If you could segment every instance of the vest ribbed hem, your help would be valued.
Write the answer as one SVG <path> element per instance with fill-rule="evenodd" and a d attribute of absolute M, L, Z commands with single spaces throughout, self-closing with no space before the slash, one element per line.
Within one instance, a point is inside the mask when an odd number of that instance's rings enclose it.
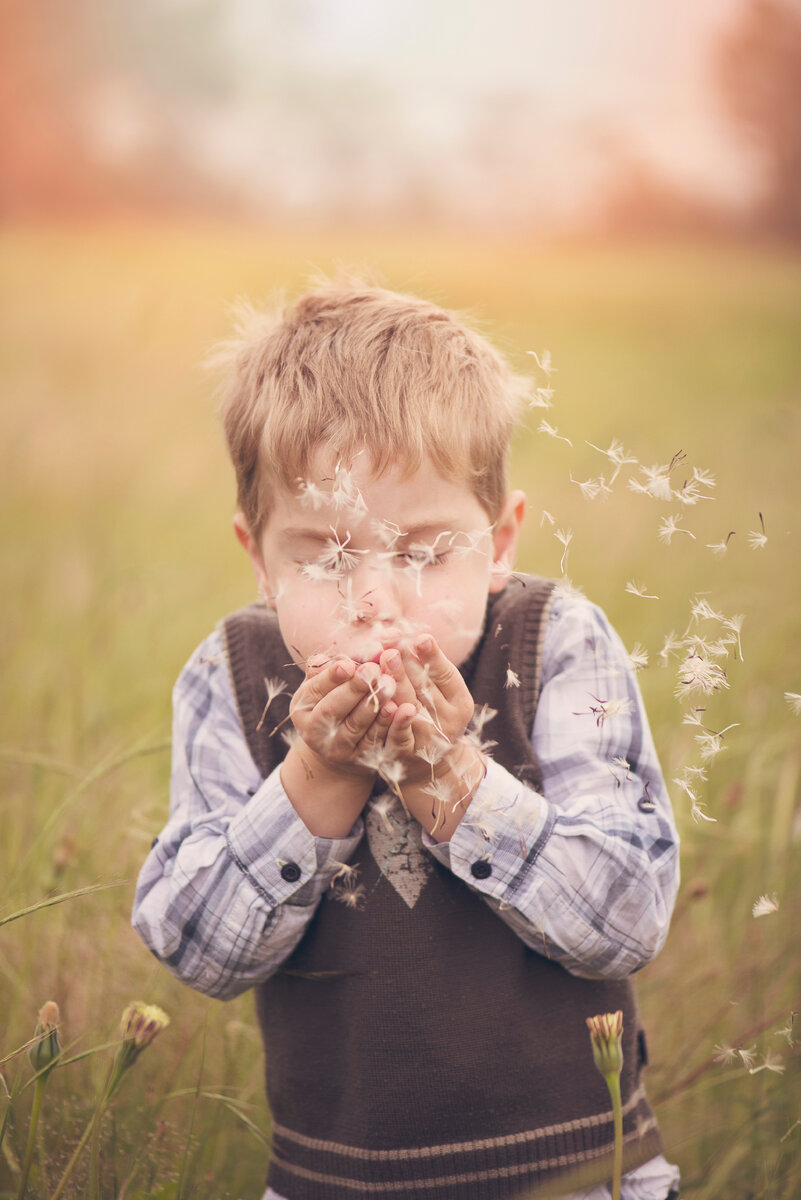
<path fill-rule="evenodd" d="M 333 1200 L 386 1193 L 409 1200 L 430 1197 L 440 1200 L 499 1200 L 523 1194 L 548 1182 L 566 1180 L 559 1187 L 586 1187 L 607 1179 L 614 1147 L 613 1117 L 610 1111 L 579 1119 L 514 1134 L 439 1145 L 382 1149 L 369 1149 L 304 1136 L 276 1123 L 273 1128 L 273 1145 L 268 1184 L 281 1194 L 291 1195 L 294 1200 Z M 662 1152 L 661 1139 L 642 1086 L 632 1096 L 624 1110 L 624 1159 L 627 1172 Z"/>

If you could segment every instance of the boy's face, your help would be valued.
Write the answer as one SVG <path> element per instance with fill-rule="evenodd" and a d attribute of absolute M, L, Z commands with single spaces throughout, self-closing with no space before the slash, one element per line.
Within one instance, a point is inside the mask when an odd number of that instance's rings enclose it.
<path fill-rule="evenodd" d="M 521 491 L 509 494 L 499 519 L 491 527 L 488 515 L 467 484 L 445 480 L 427 458 L 414 474 L 405 479 L 396 467 L 376 478 L 365 456 L 359 456 L 349 472 L 319 457 L 310 479 L 299 494 L 278 490 L 259 539 L 252 539 L 241 513 L 234 520 L 237 535 L 251 558 L 261 592 L 276 611 L 284 641 L 299 666 L 314 665 L 342 655 L 358 661 L 378 660 L 381 651 L 425 632 L 431 634 L 454 665 L 466 661 L 480 634 L 488 593 L 501 590 L 508 579 L 526 499 Z"/>

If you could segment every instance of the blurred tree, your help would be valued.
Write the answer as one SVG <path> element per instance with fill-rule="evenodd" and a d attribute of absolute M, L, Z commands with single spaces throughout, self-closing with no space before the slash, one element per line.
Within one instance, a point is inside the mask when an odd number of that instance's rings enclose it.
<path fill-rule="evenodd" d="M 87 151 L 78 116 L 83 90 L 91 74 L 86 60 L 83 22 L 85 7 L 66 0 L 0 0 L 0 17 L 4 35 L 0 42 L 0 142 L 3 164 L 0 180 L 0 212 L 43 209 L 69 209 L 83 204 L 94 187 L 89 177 Z"/>
<path fill-rule="evenodd" d="M 784 0 L 749 0 L 736 24 L 724 38 L 717 51 L 715 69 L 724 104 L 747 138 L 761 153 L 766 169 L 766 190 L 755 215 L 760 226 L 768 231 L 801 240 L 801 11 Z"/>

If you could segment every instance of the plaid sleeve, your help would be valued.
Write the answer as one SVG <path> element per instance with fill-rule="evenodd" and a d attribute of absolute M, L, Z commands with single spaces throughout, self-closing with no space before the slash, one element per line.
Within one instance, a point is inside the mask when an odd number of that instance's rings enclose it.
<path fill-rule="evenodd" d="M 199 647 L 180 675 L 173 694 L 173 741 L 170 818 L 154 844 L 139 876 L 132 923 L 150 949 L 176 977 L 196 989 L 219 998 L 229 998 L 271 975 L 294 949 L 339 864 L 351 856 L 364 830 L 360 819 L 346 839 L 317 838 L 309 832 L 286 796 L 277 770 L 263 781 L 243 738 L 219 633 L 213 634 Z"/>
<path fill-rule="evenodd" d="M 619 638 L 599 609 L 580 599 L 562 597 L 554 603 L 546 632 L 542 689 L 531 739 L 544 781 L 542 797 L 518 781 L 498 764 L 490 761 L 486 777 L 449 843 L 438 844 L 426 835 L 425 844 L 437 858 L 484 895 L 501 918 L 532 948 L 549 956 L 577 976 L 622 978 L 640 969 L 658 953 L 665 940 L 679 882 L 678 836 L 634 670 Z M 480 857 L 488 864 L 476 872 L 473 868 Z"/>

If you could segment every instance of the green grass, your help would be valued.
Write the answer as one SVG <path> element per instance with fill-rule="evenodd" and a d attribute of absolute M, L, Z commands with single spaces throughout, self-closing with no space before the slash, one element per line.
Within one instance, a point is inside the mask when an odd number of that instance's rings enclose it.
<path fill-rule="evenodd" d="M 183 661 L 221 615 L 255 594 L 249 568 L 230 531 L 234 487 L 215 423 L 211 381 L 197 365 L 213 341 L 229 332 L 226 305 L 242 294 L 259 301 L 280 285 L 294 293 L 312 267 L 369 264 L 390 284 L 471 312 L 521 369 L 532 367 L 526 349 L 550 349 L 557 371 L 552 419 L 574 448 L 536 432 L 542 414 L 533 410 L 514 446 L 512 483 L 526 488 L 531 506 L 519 562 L 522 568 L 556 575 L 562 551 L 541 510 L 574 533 L 566 569 L 575 583 L 605 607 L 629 647 L 643 642 L 653 664 L 640 676 L 667 778 L 693 759 L 693 741 L 673 694 L 675 670 L 657 665 L 664 634 L 687 627 L 690 600 L 701 593 L 728 615 L 743 613 L 743 660 L 730 663 L 731 691 L 710 699 L 707 718 L 716 729 L 737 721 L 701 795 L 714 823 L 692 823 L 685 797 L 673 790 L 683 842 L 683 883 L 668 947 L 638 982 L 652 1061 L 649 1081 L 670 1156 L 681 1164 L 687 1197 L 792 1197 L 801 1184 L 801 1094 L 797 1048 L 775 1033 L 801 1005 L 796 915 L 801 909 L 801 727 L 782 694 L 801 691 L 799 472 L 801 421 L 801 257 L 786 250 L 697 244 L 524 244 L 423 237 L 414 233 L 268 236 L 220 228 L 7 229 L 0 240 L 5 315 L 2 348 L 3 587 L 0 918 L 50 896 L 102 882 L 118 884 L 0 925 L 0 1060 L 30 1039 L 42 1002 L 57 1000 L 70 1057 L 114 1040 L 122 1008 L 134 997 L 162 1005 L 173 1022 L 134 1067 L 104 1128 L 104 1196 L 259 1196 L 265 1148 L 245 1119 L 266 1135 L 259 1047 L 249 996 L 224 1005 L 195 995 L 171 980 L 129 930 L 129 913 L 137 870 L 167 811 L 170 689 Z M 716 499 L 682 513 L 698 540 L 657 541 L 659 518 L 677 509 L 619 488 L 607 502 L 586 502 L 569 479 L 598 475 L 605 462 L 584 440 L 604 447 L 616 436 L 646 465 L 668 461 L 678 449 L 717 476 Z M 49 1195 L 93 1108 L 114 1050 L 103 1050 L 55 1071 L 46 1089 L 32 1195 Z M 17 1093 L 0 1163 L 0 1194 L 16 1195 L 14 1160 L 23 1154 L 33 1088 Z M 784 1075 L 711 1063 L 716 1043 L 783 1055 Z M 23 1054 L 1 1067 L 8 1088 L 25 1086 L 32 1074 Z M 750 906 L 765 891 L 780 896 L 779 912 L 754 921 Z M 762 511 L 769 540 L 763 551 L 747 547 Z M 633 577 L 661 598 L 650 602 L 624 592 Z M 705 548 L 736 530 L 724 558 Z"/>

